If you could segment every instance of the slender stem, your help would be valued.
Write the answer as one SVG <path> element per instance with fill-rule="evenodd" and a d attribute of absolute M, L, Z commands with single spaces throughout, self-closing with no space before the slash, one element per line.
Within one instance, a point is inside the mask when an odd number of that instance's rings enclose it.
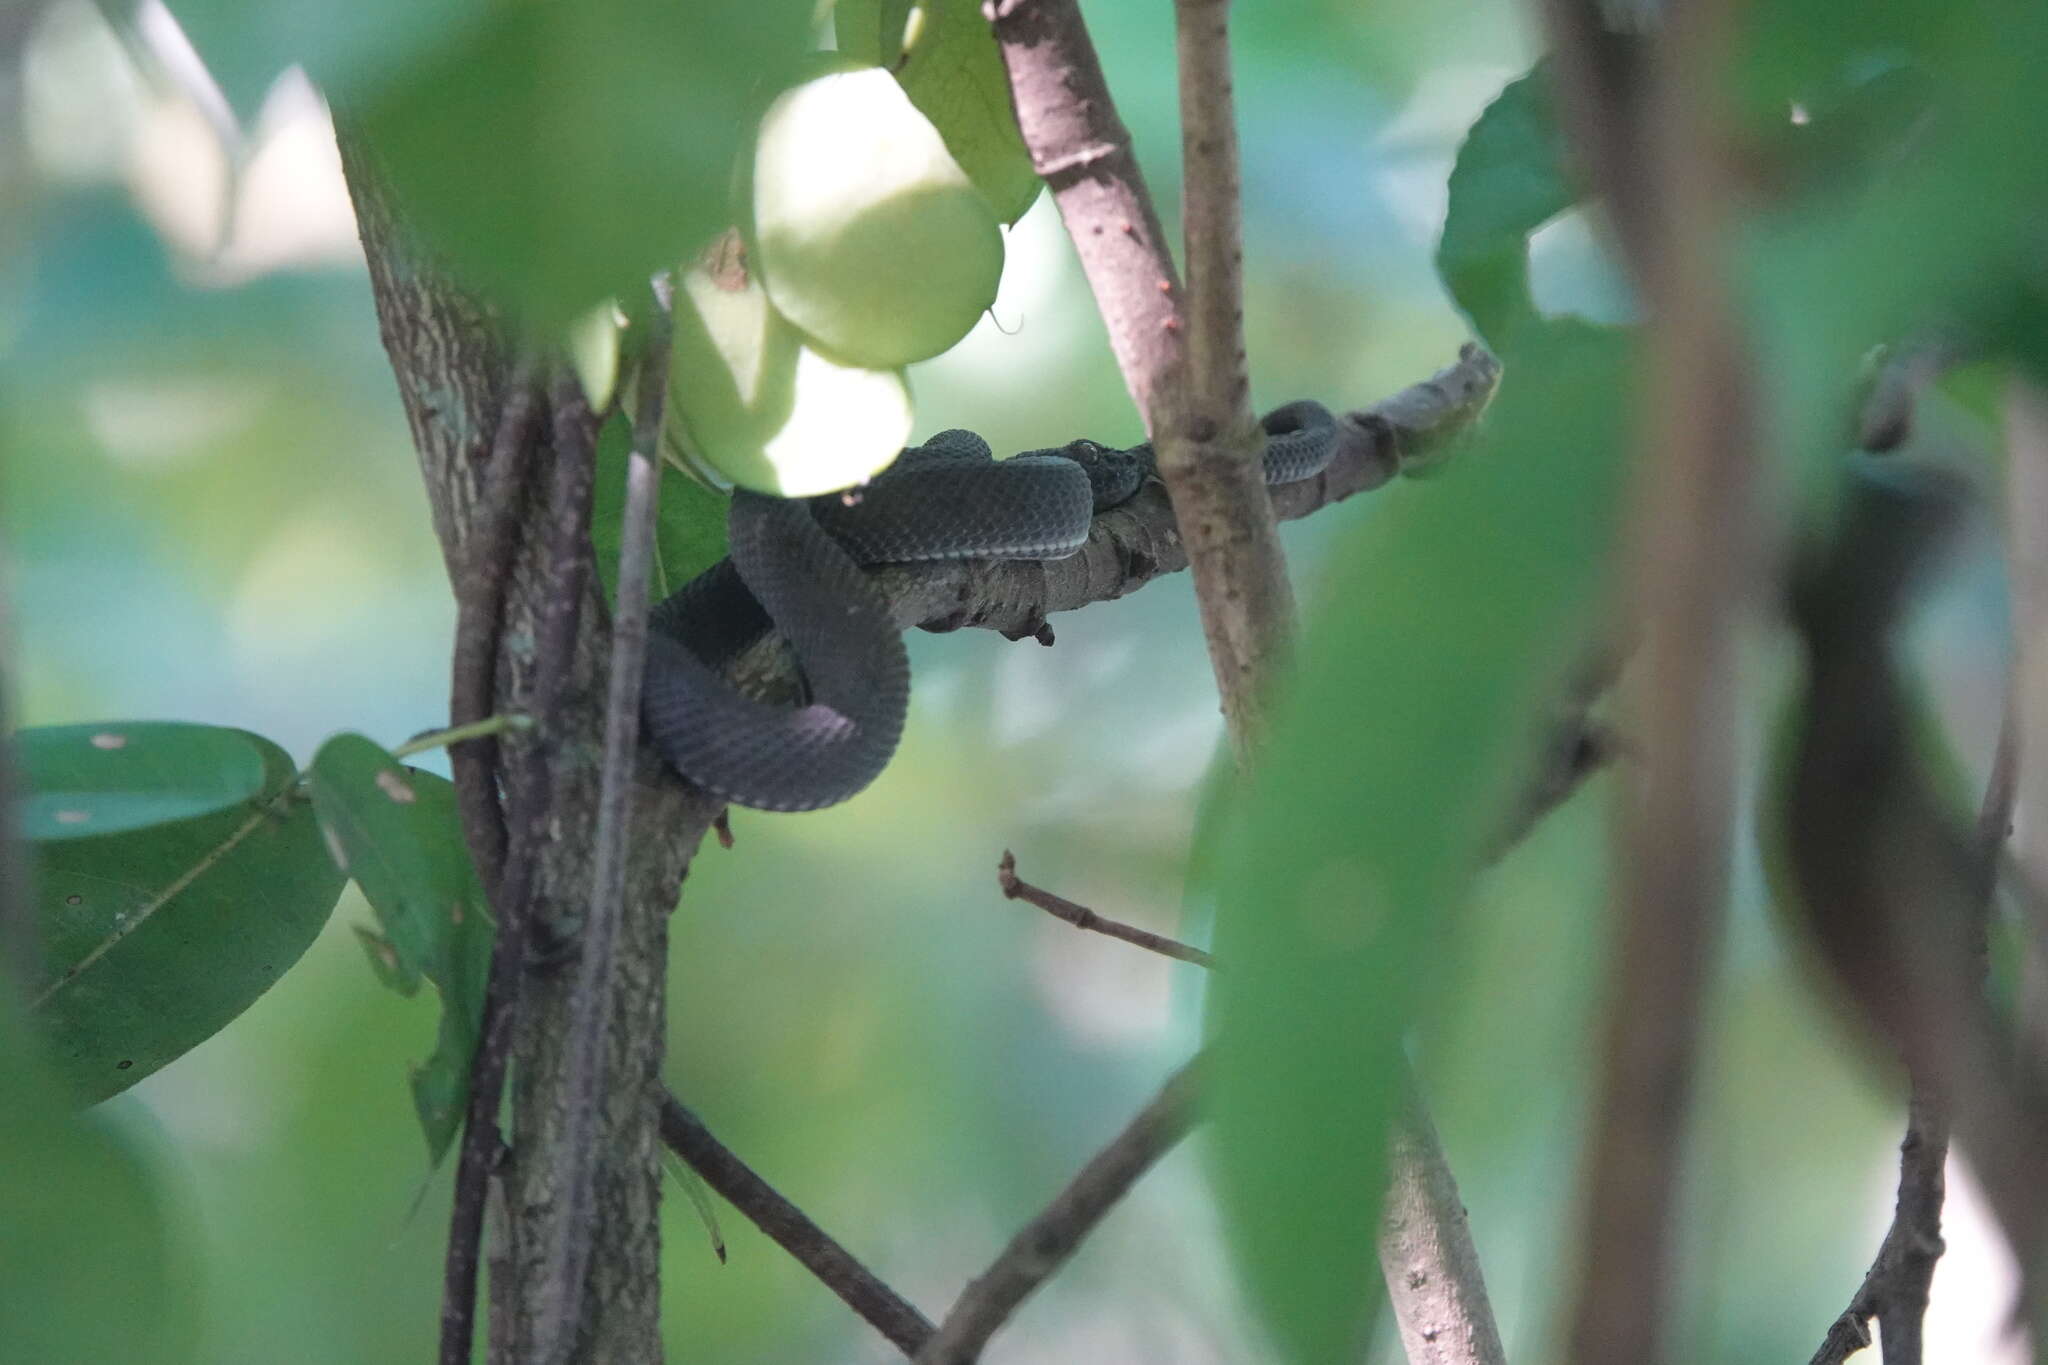
<path fill-rule="evenodd" d="M 636 383 L 639 399 L 627 469 L 600 788 L 593 852 L 593 887 L 582 931 L 565 1058 L 567 1106 L 560 1144 L 562 1216 L 556 1220 L 543 1308 L 537 1322 L 538 1359 L 546 1365 L 561 1359 L 572 1346 L 593 1231 L 597 1157 L 594 1140 L 619 928 L 625 905 L 631 785 L 638 750 L 640 708 L 661 463 L 660 446 L 670 349 L 670 313 L 659 305 L 652 310 Z"/>
<path fill-rule="evenodd" d="M 1095 932 L 1171 958 L 1208 968 L 1217 966 L 1214 957 L 1205 951 L 1166 936 L 1102 916 L 1090 908 L 1023 881 L 1015 875 L 1015 857 L 1006 850 L 999 864 L 998 881 L 1005 898 L 1024 901 L 1081 930 Z"/>
<path fill-rule="evenodd" d="M 2014 378 L 2006 396 L 2007 465 L 2006 516 L 2008 571 L 2011 584 L 2015 679 L 2012 701 L 2015 743 L 2021 756 L 2018 805 L 2030 817 L 2016 835 L 2013 853 L 2023 884 L 2037 892 L 2048 887 L 2048 391 L 2025 379 Z M 2036 934 L 2023 960 L 2019 1013 L 2019 1029 L 2037 1055 L 2048 1056 L 2048 944 Z"/>
<path fill-rule="evenodd" d="M 916 1353 L 934 1334 L 935 1328 L 926 1318 L 720 1142 L 694 1113 L 671 1095 L 664 1096 L 660 1125 L 663 1142 L 716 1192 L 792 1256 L 863 1319 L 908 1356 Z"/>
<path fill-rule="evenodd" d="M 448 550 L 456 592 L 457 618 L 451 670 L 450 724 L 458 730 L 488 717 L 494 709 L 506 587 L 512 573 L 519 498 L 527 480 L 541 426 L 541 395 L 531 357 L 522 357 L 505 386 L 471 537 L 461 550 Z M 492 735 L 450 743 L 449 756 L 465 833 L 473 859 L 486 887 L 497 884 L 505 860 L 507 835 L 500 795 L 499 749 Z"/>
<path fill-rule="evenodd" d="M 419 735 L 390 751 L 394 758 L 402 759 L 434 749 L 453 745 L 470 740 L 497 736 L 511 731 L 531 729 L 533 722 L 531 717 L 520 713 L 505 713 L 468 724 L 446 728 Z"/>
<path fill-rule="evenodd" d="M 1104 1148 L 1042 1212 L 1017 1233 L 989 1269 L 969 1284 L 932 1338 L 916 1354 L 913 1365 L 971 1365 L 991 1337 L 1034 1290 L 1059 1269 L 1097 1223 L 1150 1168 L 1192 1129 L 1198 1114 L 1196 1099 L 1205 1058 L 1198 1056 L 1172 1076 L 1157 1096 Z"/>
<path fill-rule="evenodd" d="M 1725 7 L 1709 2 L 1675 8 L 1661 33 L 1649 131 L 1655 154 L 1645 159 L 1627 96 L 1633 77 L 1580 6 L 1552 4 L 1579 16 L 1561 38 L 1560 69 L 1579 74 L 1568 97 L 1581 152 L 1605 187 L 1634 271 L 1646 286 L 1652 378 L 1633 550 L 1641 680 L 1632 785 L 1618 818 L 1616 932 L 1595 1111 L 1585 1170 L 1584 1240 L 1570 1357 L 1583 1365 L 1631 1365 L 1664 1357 L 1675 1205 L 1707 983 L 1721 933 L 1733 813 L 1735 623 L 1749 592 L 1744 547 L 1754 528 L 1749 505 L 1750 402 L 1721 266 L 1729 204 L 1710 99 L 1727 37 Z"/>

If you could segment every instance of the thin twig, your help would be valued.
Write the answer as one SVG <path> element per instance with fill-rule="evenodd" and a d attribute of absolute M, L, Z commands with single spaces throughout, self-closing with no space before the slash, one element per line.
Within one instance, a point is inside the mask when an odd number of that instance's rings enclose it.
<path fill-rule="evenodd" d="M 1191 1129 L 1198 1116 L 1196 1100 L 1206 1059 L 1200 1054 L 1171 1077 L 1158 1095 L 1106 1146 L 1097 1153 L 1065 1189 L 1012 1239 L 991 1267 L 968 1285 L 932 1338 L 916 1354 L 913 1365 L 971 1365 L 990 1338 L 1030 1294 L 1055 1273 L 1100 1220 L 1147 1171 Z"/>
<path fill-rule="evenodd" d="M 638 403 L 626 476 L 599 800 L 594 836 L 593 889 L 579 939 L 580 953 L 568 1024 L 564 1121 L 559 1146 L 563 1168 L 558 1187 L 565 1209 L 556 1222 L 543 1308 L 537 1320 L 538 1360 L 549 1365 L 571 1349 L 593 1233 L 597 1158 L 593 1137 L 603 1071 L 605 1034 L 611 1013 L 614 956 L 625 902 L 630 789 L 638 753 L 640 705 L 661 465 L 660 447 L 671 342 L 670 312 L 661 306 L 652 307 L 638 367 Z"/>
<path fill-rule="evenodd" d="M 1163 935 L 1102 916 L 1091 909 L 1026 882 L 1016 876 L 1014 855 L 1007 849 L 999 862 L 998 881 L 1005 898 L 1024 901 L 1081 930 L 1095 932 L 1171 958 L 1213 969 L 1217 962 L 1208 952 Z"/>
<path fill-rule="evenodd" d="M 1941 1222 L 1951 1130 L 1949 1108 L 1935 1087 L 1917 1075 L 1912 1082 L 1906 1131 L 1900 1145 L 1899 1174 L 1893 1219 L 1870 1267 L 1845 1311 L 1833 1322 L 1809 1365 L 1837 1365 L 1872 1343 L 1866 1324 L 1875 1317 L 1880 1325 L 1884 1365 L 1919 1365 L 1923 1357 L 1923 1324 L 1936 1264 L 1944 1250 Z M 2018 723 L 2012 704 L 2006 711 L 1976 828 L 1977 844 L 1985 870 L 1980 925 L 1973 931 L 1982 939 L 1988 921 L 1998 859 L 2010 832 L 2018 784 Z"/>
<path fill-rule="evenodd" d="M 510 581 L 520 494 L 525 484 L 541 422 L 541 397 L 531 358 L 523 358 L 507 382 L 496 433 L 488 458 L 473 534 L 463 549 L 456 593 L 458 610 L 451 670 L 450 724 L 465 728 L 493 714 L 506 582 Z M 505 859 L 506 829 L 500 798 L 497 744 L 493 735 L 451 745 L 449 755 L 465 832 L 473 859 L 486 886 L 494 885 Z"/>
<path fill-rule="evenodd" d="M 391 756 L 400 760 L 437 748 L 450 746 L 472 740 L 497 736 L 510 731 L 531 729 L 533 719 L 520 713 L 503 713 L 473 723 L 424 732 L 391 749 Z"/>
<path fill-rule="evenodd" d="M 699 1118 L 672 1095 L 664 1095 L 660 1124 L 663 1142 L 715 1191 L 807 1269 L 863 1319 L 908 1356 L 915 1354 L 935 1333 L 934 1325 L 711 1134 Z"/>
<path fill-rule="evenodd" d="M 1632 1365 L 1665 1357 L 1676 1199 L 1706 991 L 1722 923 L 1733 816 L 1735 623 L 1753 588 L 1745 569 L 1761 557 L 1749 553 L 1752 411 L 1722 264 L 1731 202 L 1713 99 L 1732 27 L 1725 5 L 1702 0 L 1666 14 L 1644 120 L 1632 65 L 1593 17 L 1595 5 L 1550 3 L 1577 149 L 1600 184 L 1652 321 L 1643 467 L 1631 546 L 1641 676 L 1639 721 L 1631 728 L 1635 781 L 1619 812 L 1616 924 L 1595 1109 L 1583 1176 L 1584 1238 L 1569 1357 L 1583 1365 Z"/>
<path fill-rule="evenodd" d="M 522 856 L 526 871 L 517 871 L 507 850 L 507 823 L 501 803 L 500 751 L 494 735 L 451 744 L 449 754 L 465 836 L 481 882 L 489 891 L 497 926 L 475 1052 L 472 1058 L 463 1139 L 459 1149 L 444 1270 L 439 1358 L 442 1365 L 468 1365 L 474 1331 L 476 1284 L 489 1176 L 504 1147 L 497 1120 L 512 1036 L 513 1008 L 522 964 L 524 908 L 530 889 L 530 857 Z M 484 479 L 475 532 L 466 546 L 457 584 L 458 614 L 452 664 L 451 721 L 455 728 L 471 727 L 491 715 L 497 690 L 497 658 L 518 507 L 541 427 L 540 397 L 530 364 L 521 362 L 508 382 Z"/>

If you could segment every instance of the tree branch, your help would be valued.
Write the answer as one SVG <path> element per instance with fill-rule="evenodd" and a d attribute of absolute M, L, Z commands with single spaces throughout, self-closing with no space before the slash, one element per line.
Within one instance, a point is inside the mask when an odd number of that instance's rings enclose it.
<path fill-rule="evenodd" d="M 1102 916 L 1091 909 L 1026 882 L 1016 876 L 1014 855 L 1006 850 L 999 864 L 998 883 L 1006 899 L 1020 899 L 1081 930 L 1096 932 L 1164 956 L 1212 969 L 1216 964 L 1214 957 L 1205 951 L 1166 936 Z"/>
<path fill-rule="evenodd" d="M 1294 601 L 1260 464 L 1261 437 L 1251 417 L 1242 322 L 1239 177 L 1225 0 L 1176 0 L 1190 300 L 1184 324 L 1173 271 L 1145 188 L 1074 0 L 995 0 L 990 9 L 1025 142 L 1050 186 L 1111 334 L 1117 359 L 1158 451 L 1159 472 L 1174 515 L 1174 552 L 1192 563 L 1204 632 L 1234 753 L 1248 764 L 1267 730 L 1265 705 L 1286 662 L 1294 626 Z M 1451 1184 L 1432 1128 L 1412 1126 L 1394 1156 L 1423 1162 L 1430 1170 L 1407 1172 L 1419 1189 Z M 1476 1272 L 1456 1301 L 1481 1315 L 1471 1334 L 1477 1342 L 1497 1337 Z M 1432 1268 L 1444 1278 L 1478 1267 L 1469 1249 Z M 1430 1245 L 1462 1242 L 1465 1234 L 1461 1207 Z M 1388 1280 L 1397 1301 L 1407 1292 L 1405 1276 Z M 1043 628 L 1044 614 L 1017 627 Z"/>
<path fill-rule="evenodd" d="M 971 1365 L 990 1338 L 1033 1291 L 1059 1269 L 1097 1223 L 1150 1168 L 1190 1130 L 1197 1118 L 1196 1096 L 1205 1059 L 1198 1055 L 1170 1079 L 1158 1095 L 1106 1146 L 1095 1155 L 1067 1187 L 1011 1240 L 997 1260 L 966 1288 L 933 1337 L 915 1354 L 914 1365 Z"/>
<path fill-rule="evenodd" d="M 670 313 L 658 303 L 651 311 L 638 362 L 638 403 L 626 476 L 599 795 L 594 834 L 592 889 L 580 933 L 565 1052 L 566 1120 L 556 1157 L 565 1212 L 556 1224 L 537 1335 L 541 1365 L 559 1361 L 572 1342 L 591 1251 L 597 1159 L 594 1146 L 606 1024 L 609 1019 L 619 928 L 624 912 L 630 825 L 629 791 L 638 758 L 640 707 L 661 462 L 660 450 L 671 342 Z"/>
<path fill-rule="evenodd" d="M 1647 304 L 1651 383 L 1631 553 L 1641 675 L 1639 720 L 1631 727 L 1636 782 L 1620 807 L 1615 935 L 1593 1128 L 1585 1159 L 1583 1260 L 1573 1324 L 1571 1357 L 1582 1365 L 1631 1365 L 1664 1357 L 1673 1215 L 1706 986 L 1721 934 L 1733 807 L 1735 623 L 1752 588 L 1740 566 L 1752 565 L 1749 454 L 1753 435 L 1746 373 L 1724 279 L 1725 226 L 1734 197 L 1725 173 L 1714 96 L 1729 36 L 1728 6 L 1705 0 L 1665 14 L 1644 119 L 1637 68 L 1619 39 L 1600 28 L 1593 5 L 1554 0 L 1546 6 L 1566 87 L 1561 96 L 1579 156 L 1591 167 Z"/>
<path fill-rule="evenodd" d="M 675 901 L 682 874 L 718 805 L 663 774 L 649 757 L 632 792 L 634 824 L 671 831 L 671 837 L 636 843 L 627 860 L 627 898 L 612 1013 L 606 1025 L 606 1078 L 598 1111 L 597 1236 L 576 1360 L 645 1360 L 659 1357 L 659 1203 L 662 1175 L 657 1135 L 666 917 Z M 532 830 L 530 922 L 559 926 L 582 912 L 593 884 L 591 825 L 597 805 L 608 639 L 596 584 L 564 582 L 547 547 L 572 515 L 531 495 L 519 500 L 490 710 L 541 714 L 533 704 L 550 638 L 564 627 L 573 647 L 557 718 L 528 733 L 501 736 L 513 821 L 511 847 Z M 486 456 L 500 424 L 510 360 L 499 323 L 412 243 L 376 172 L 375 155 L 344 108 L 336 109 L 338 140 L 361 232 L 382 336 L 411 428 L 434 521 L 453 580 L 463 572 L 482 528 Z M 566 1092 L 562 1055 L 570 993 L 562 975 L 528 967 L 512 1032 L 516 1071 L 512 1153 L 501 1167 L 506 1234 L 494 1247 L 492 1360 L 504 1363 L 530 1355 L 552 1222 L 563 1213 L 548 1154 L 558 1146 Z M 552 799 L 538 812 L 523 796 L 543 780 Z M 578 602 L 573 618 L 556 605 L 566 595 Z M 587 544 L 587 514 L 572 529 Z"/>
<path fill-rule="evenodd" d="M 715 1191 L 794 1258 L 861 1317 L 908 1356 L 915 1354 L 934 1334 L 935 1328 L 918 1310 L 890 1288 L 712 1135 L 699 1118 L 671 1094 L 665 1096 L 660 1117 L 663 1142 Z"/>

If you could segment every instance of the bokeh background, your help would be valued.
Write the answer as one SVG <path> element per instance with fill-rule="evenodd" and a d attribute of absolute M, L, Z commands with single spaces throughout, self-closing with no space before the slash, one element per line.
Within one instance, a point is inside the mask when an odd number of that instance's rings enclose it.
<path fill-rule="evenodd" d="M 322 101 L 301 73 L 278 72 L 229 172 L 234 116 L 137 61 L 86 0 L 0 11 L 0 375 L 9 650 L 21 725 L 120 717 L 207 720 L 266 733 L 302 759 L 336 729 L 395 743 L 444 719 L 452 603 L 374 315 Z M 1194 808 L 1221 729 L 1186 577 L 1060 620 L 1053 650 L 976 633 L 912 639 L 916 692 L 905 747 L 876 787 L 842 808 L 796 818 L 735 813 L 736 849 L 702 854 L 673 927 L 669 1082 L 732 1146 L 932 1316 L 1197 1044 L 1198 973 L 1068 929 L 997 895 L 994 865 L 1011 848 L 1025 876 L 1113 915 L 1200 940 L 1205 911 L 1182 894 Z M 103 1109 L 103 1120 L 146 1153 L 190 1284 L 197 1359 L 216 1365 L 424 1360 L 433 1348 L 449 1171 L 428 1171 L 405 1076 L 432 1047 L 435 1004 L 381 989 L 348 930 L 369 914 L 351 889 L 308 957 L 227 1031 Z M 1521 12 L 1495 0 L 1322 3 L 1243 6 L 1236 22 L 1246 188 L 1248 320 L 1256 400 L 1365 405 L 1447 364 L 1466 334 L 1429 267 L 1451 158 L 1464 128 L 1533 51 Z M 1720 987 L 1686 1223 L 1688 1360 L 1802 1360 L 1846 1301 L 1886 1220 L 1899 1089 L 1797 984 L 1746 853 Z M 1570 1272 L 1575 1168 L 1599 961 L 1605 783 L 1596 781 L 1487 878 L 1417 1048 L 1515 1359 L 1551 1354 Z M 1196 1140 L 1171 1156 L 994 1345 L 991 1362 L 1242 1362 L 1269 1356 L 1233 1290 Z M 1011 232 L 1008 272 L 993 314 L 951 354 L 913 369 L 919 432 L 971 426 L 1002 450 L 1140 433 L 1049 200 Z M 888 1348 L 734 1212 L 720 1210 L 731 1259 L 721 1267 L 688 1200 L 671 1197 L 664 1239 L 670 1358 L 695 1362 L 883 1362 Z M 1170 5 L 1098 5 L 1089 18 L 1157 198 L 1178 203 Z M 1995 713 L 2003 597 L 1981 545 L 1926 627 L 1965 756 L 1980 762 Z M 1930 1328 L 1934 1360 L 1995 1361 L 2010 1278 L 1960 1172 Z M 1534 268 L 1545 306 L 1615 319 L 1628 305 L 1576 216 L 1540 234 Z M 1284 533 L 1306 595 L 1332 535 L 1369 532 L 1375 497 L 1426 496 L 1426 487 L 1358 498 Z M 1776 643 L 1757 640 L 1758 693 L 1777 675 Z M 92 1257 L 88 1230 L 52 1255 Z"/>

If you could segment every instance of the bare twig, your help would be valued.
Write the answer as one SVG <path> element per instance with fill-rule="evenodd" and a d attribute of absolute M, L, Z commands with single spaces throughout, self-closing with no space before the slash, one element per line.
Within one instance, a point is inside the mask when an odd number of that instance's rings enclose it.
<path fill-rule="evenodd" d="M 693 1112 L 668 1094 L 660 1112 L 662 1141 L 716 1192 L 792 1256 L 861 1317 L 908 1356 L 916 1353 L 934 1334 L 935 1328 L 916 1308 L 901 1297 L 719 1141 Z"/>
<path fill-rule="evenodd" d="M 1006 899 L 1022 899 L 1080 930 L 1096 932 L 1171 958 L 1208 968 L 1216 967 L 1215 958 L 1205 951 L 1166 936 L 1102 916 L 1091 909 L 1025 882 L 1016 876 L 1014 855 L 1006 850 L 999 863 L 998 882 Z"/>
<path fill-rule="evenodd" d="M 1945 1249 L 1941 1229 L 1951 1125 L 1947 1102 L 1927 1078 L 1916 1076 L 1912 1083 L 1906 1131 L 1900 1145 L 1899 1177 L 1893 1219 L 1864 1279 L 1844 1312 L 1833 1322 L 1809 1365 L 1841 1365 L 1849 1356 L 1871 1344 L 1867 1323 L 1875 1317 L 1880 1325 L 1884 1365 L 1919 1365 L 1923 1357 L 1923 1324 L 1936 1264 Z M 2018 726 L 2013 708 L 2008 706 L 1975 834 L 1985 873 L 1977 934 L 1981 942 L 1987 927 L 1996 866 L 2010 830 L 2017 790 Z"/>
<path fill-rule="evenodd" d="M 1594 172 L 1648 305 L 1651 387 L 1632 554 L 1641 663 L 1640 713 L 1631 732 L 1635 779 L 1619 814 L 1616 934 L 1595 1113 L 1583 1180 L 1585 1232 L 1570 1357 L 1584 1365 L 1630 1365 L 1663 1357 L 1675 1201 L 1708 974 L 1720 936 L 1733 808 L 1735 623 L 1751 591 L 1745 570 L 1756 557 L 1729 545 L 1753 536 L 1748 463 L 1753 436 L 1744 367 L 1723 277 L 1724 228 L 1731 205 L 1713 98 L 1729 34 L 1727 6 L 1708 1 L 1671 9 L 1661 30 L 1645 119 L 1634 66 L 1593 18 L 1594 5 L 1555 0 L 1547 6 L 1567 87 L 1562 97 L 1580 154 Z"/>
<path fill-rule="evenodd" d="M 520 361 L 506 385 L 497 429 L 486 467 L 475 532 L 464 549 L 456 584 L 457 616 L 451 672 L 450 724 L 462 728 L 482 721 L 493 712 L 505 587 L 510 577 L 518 499 L 525 484 L 541 422 L 541 396 L 530 357 Z M 485 736 L 451 745 L 449 755 L 471 856 L 487 886 L 494 884 L 504 861 L 506 833 L 500 795 L 496 736 Z"/>
<path fill-rule="evenodd" d="M 566 1092 L 558 1187 L 566 1210 L 556 1222 L 543 1308 L 536 1321 L 538 1359 L 545 1365 L 560 1360 L 572 1346 L 593 1233 L 596 1166 L 593 1138 L 604 1057 L 605 1030 L 611 1015 L 614 956 L 625 902 L 631 783 L 638 754 L 640 705 L 661 465 L 660 447 L 671 345 L 669 311 L 653 306 L 638 363 L 638 403 L 628 461 L 611 651 L 604 747 L 593 853 L 593 889 L 579 937 L 579 955 L 565 1054 Z"/>
<path fill-rule="evenodd" d="M 971 1365 L 991 1337 L 1031 1293 L 1056 1272 L 1098 1222 L 1147 1170 L 1190 1130 L 1198 1116 L 1195 1101 L 1205 1060 L 1199 1055 L 1180 1070 L 1118 1136 L 1096 1154 L 1066 1188 L 1013 1238 L 989 1269 L 969 1284 L 932 1338 L 916 1354 L 913 1365 Z"/>

